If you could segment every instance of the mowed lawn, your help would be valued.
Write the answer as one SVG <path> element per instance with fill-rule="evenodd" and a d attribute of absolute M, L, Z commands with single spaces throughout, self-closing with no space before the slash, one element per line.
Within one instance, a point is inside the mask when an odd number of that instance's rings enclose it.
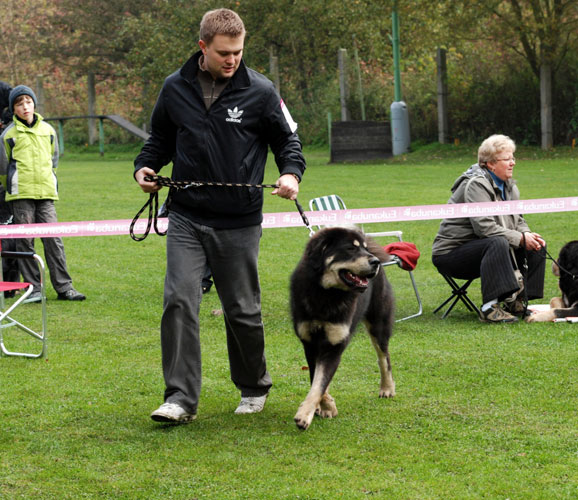
<path fill-rule="evenodd" d="M 70 237 L 63 239 L 75 286 L 89 297 L 84 303 L 62 303 L 48 287 L 49 338 L 47 359 L 0 358 L 0 499 L 8 499 L 364 499 L 578 499 L 578 325 L 561 324 L 484 325 L 460 304 L 445 321 L 432 312 L 450 291 L 431 263 L 431 246 L 439 220 L 365 225 L 365 231 L 400 229 L 422 252 L 415 274 L 424 305 L 423 316 L 396 324 L 390 349 L 398 395 L 392 400 L 378 399 L 379 373 L 375 353 L 362 328 L 346 352 L 331 388 L 340 413 L 334 420 L 315 419 L 309 431 L 298 431 L 292 419 L 309 386 L 302 347 L 293 332 L 288 311 L 288 279 L 309 237 L 305 227 L 263 230 L 260 265 L 268 366 L 275 383 L 263 413 L 249 416 L 233 415 L 240 396 L 230 380 L 222 316 L 212 314 L 220 305 L 214 289 L 204 297 L 201 314 L 204 383 L 197 421 L 185 426 L 158 425 L 148 416 L 162 401 L 163 385 L 160 356 L 159 333 L 164 273 L 164 239 L 153 234 L 139 244 L 126 236 Z M 453 180 L 475 160 L 477 146 L 429 146 L 395 159 L 365 164 L 329 165 L 326 150 L 307 150 L 308 168 L 298 197 L 305 207 L 311 197 L 333 193 L 341 194 L 350 209 L 446 203 Z M 60 221 L 130 219 L 147 199 L 132 179 L 132 155 L 107 152 L 103 159 L 93 154 L 65 154 L 59 168 L 61 201 L 56 205 Z M 515 174 L 523 199 L 578 196 L 578 153 L 565 147 L 546 153 L 530 148 L 518 150 Z M 569 240 L 578 238 L 576 212 L 527 215 L 530 226 L 545 238 L 553 255 Z M 395 289 L 399 317 L 417 309 L 407 273 L 391 267 L 386 271 Z M 269 195 L 267 191 L 264 212 L 294 211 L 293 203 Z M 547 265 L 544 302 L 558 293 L 556 280 Z M 33 322 L 40 308 L 30 303 L 22 308 L 23 317 Z M 264 181 L 273 183 L 278 175 L 271 161 Z M 469 293 L 479 303 L 479 283 Z"/>

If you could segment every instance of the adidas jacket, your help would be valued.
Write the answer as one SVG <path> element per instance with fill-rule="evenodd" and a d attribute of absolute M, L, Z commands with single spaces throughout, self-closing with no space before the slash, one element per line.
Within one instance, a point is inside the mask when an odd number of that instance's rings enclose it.
<path fill-rule="evenodd" d="M 300 141 L 295 131 L 297 127 L 271 82 L 262 75 L 246 67 L 243 61 L 227 86 L 207 111 L 205 106 L 200 85 L 197 79 L 199 51 L 179 70 L 165 80 L 151 117 L 152 132 L 135 161 L 135 171 L 146 166 L 158 172 L 168 163 L 173 162 L 172 179 L 184 181 L 208 181 L 257 184 L 263 183 L 264 172 L 269 146 L 272 150 L 280 174 L 296 174 L 300 179 L 306 167 Z M 216 228 L 234 228 L 260 224 L 262 220 L 263 188 L 201 186 L 175 191 L 172 195 L 170 209 L 199 223 Z"/>
<path fill-rule="evenodd" d="M 58 200 L 57 178 L 54 172 L 58 163 L 58 145 L 55 129 L 43 120 L 42 116 L 36 113 L 36 122 L 30 127 L 15 118 L 0 136 L 0 179 L 6 189 L 6 201 L 10 201 L 22 199 L 51 200 Z"/>

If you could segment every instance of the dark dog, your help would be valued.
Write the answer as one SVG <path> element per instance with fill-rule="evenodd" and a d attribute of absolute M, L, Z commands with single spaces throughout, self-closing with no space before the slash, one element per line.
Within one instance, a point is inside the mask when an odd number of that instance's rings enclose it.
<path fill-rule="evenodd" d="M 557 318 L 564 318 L 574 316 L 578 316 L 578 240 L 574 240 L 564 245 L 560 251 L 558 261 L 553 262 L 552 266 L 552 270 L 555 275 L 559 277 L 559 287 L 562 293 L 561 297 L 552 298 L 550 302 L 551 310 L 539 312 L 527 317 L 526 322 L 543 322 L 552 321 Z"/>
<path fill-rule="evenodd" d="M 380 262 L 390 260 L 388 256 L 380 246 L 365 237 L 359 230 L 334 227 L 320 230 L 309 241 L 304 253 L 291 278 L 291 311 L 295 331 L 303 345 L 310 374 L 311 388 L 306 398 L 301 404 L 294 419 L 299 428 L 307 430 L 315 414 L 325 418 L 335 417 L 338 413 L 334 400 L 328 392 L 329 385 L 338 367 L 343 352 L 347 346 L 359 322 L 363 321 L 368 331 L 377 354 L 381 377 L 379 397 L 392 397 L 396 394 L 388 350 L 394 319 L 394 305 L 393 294 Z"/>

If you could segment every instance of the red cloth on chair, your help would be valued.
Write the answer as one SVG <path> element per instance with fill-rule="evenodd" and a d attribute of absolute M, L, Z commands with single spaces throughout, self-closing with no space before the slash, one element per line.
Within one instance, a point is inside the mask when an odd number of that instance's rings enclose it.
<path fill-rule="evenodd" d="M 0 282 L 0 292 L 9 291 L 13 291 L 22 289 L 26 288 L 30 286 L 30 284 L 25 282 Z"/>
<path fill-rule="evenodd" d="M 408 242 L 394 242 L 383 247 L 388 254 L 397 256 L 401 261 L 401 267 L 405 270 L 410 271 L 414 270 L 417 264 L 420 254 L 415 244 Z"/>

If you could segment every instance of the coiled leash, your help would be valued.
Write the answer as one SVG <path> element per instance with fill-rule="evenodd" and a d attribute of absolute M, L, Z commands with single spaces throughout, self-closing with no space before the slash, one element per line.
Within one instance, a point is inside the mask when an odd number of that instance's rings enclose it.
<path fill-rule="evenodd" d="M 158 221 L 158 192 L 150 193 L 149 199 L 132 220 L 129 231 L 132 239 L 136 241 L 143 241 L 149 234 L 151 227 L 154 227 L 155 232 L 160 236 L 166 235 L 166 231 L 164 232 L 159 231 L 157 223 Z M 185 189 L 192 187 L 210 186 L 227 187 L 278 188 L 279 186 L 275 184 L 257 184 L 233 183 L 206 181 L 175 181 L 168 177 L 147 175 L 143 179 L 148 182 L 155 182 L 159 185 L 165 187 L 178 190 Z M 148 221 L 146 229 L 142 237 L 136 236 L 134 232 L 134 226 L 148 206 Z M 308 219 L 300 203 L 295 198 L 294 202 L 304 223 L 309 230 L 311 235 L 313 232 Z"/>
<path fill-rule="evenodd" d="M 158 228 L 158 192 L 152 193 L 151 192 L 148 200 L 135 216 L 130 224 L 129 233 L 132 239 L 136 241 L 142 241 L 147 238 L 154 220 L 154 231 L 160 236 L 165 236 L 167 231 L 161 232 Z M 141 215 L 146 210 L 147 206 L 149 209 L 147 227 L 142 237 L 138 237 L 134 232 L 134 227 Z"/>

